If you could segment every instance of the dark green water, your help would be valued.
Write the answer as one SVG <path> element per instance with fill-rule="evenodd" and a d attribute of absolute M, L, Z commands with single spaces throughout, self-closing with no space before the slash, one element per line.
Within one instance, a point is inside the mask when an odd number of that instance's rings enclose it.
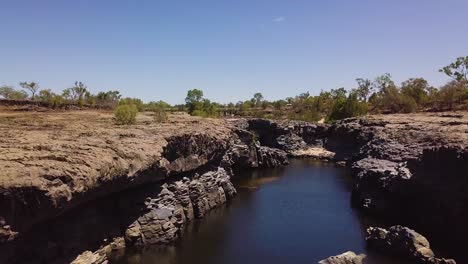
<path fill-rule="evenodd" d="M 348 169 L 328 163 L 303 160 L 293 160 L 290 166 L 280 169 L 259 170 L 246 172 L 236 176 L 233 180 L 239 192 L 237 197 L 229 204 L 213 211 L 204 219 L 196 221 L 188 227 L 182 239 L 173 245 L 153 247 L 141 253 L 128 253 L 115 263 L 124 264 L 134 263 L 155 264 L 255 264 L 261 263 L 282 264 L 311 264 L 332 255 L 337 255 L 349 250 L 359 253 L 366 253 L 363 230 L 372 221 L 363 217 L 351 207 L 350 200 L 352 181 Z M 366 263 L 399 263 L 376 256 L 372 256 Z"/>

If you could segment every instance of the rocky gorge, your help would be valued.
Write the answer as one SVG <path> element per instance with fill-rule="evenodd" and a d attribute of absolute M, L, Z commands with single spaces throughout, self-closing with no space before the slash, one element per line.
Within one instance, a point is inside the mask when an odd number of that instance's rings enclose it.
<path fill-rule="evenodd" d="M 105 263 L 108 257 L 123 248 L 141 248 L 151 244 L 172 242 L 182 235 L 186 224 L 195 218 L 201 218 L 211 209 L 232 199 L 236 191 L 230 180 L 238 170 L 260 167 L 273 167 L 287 165 L 288 157 L 305 157 L 329 160 L 351 167 L 355 178 L 352 200 L 354 205 L 366 212 L 415 229 L 442 245 L 451 245 L 447 252 L 460 252 L 467 241 L 468 230 L 464 225 L 467 219 L 468 157 L 468 115 L 452 113 L 372 116 L 344 120 L 331 125 L 291 121 L 275 121 L 260 119 L 239 119 L 223 120 L 201 119 L 180 115 L 171 116 L 170 122 L 160 125 L 151 124 L 149 117 L 143 115 L 133 127 L 117 127 L 112 125 L 105 114 L 79 112 L 72 114 L 35 115 L 34 121 L 14 113 L 2 117 L 0 148 L 0 164 L 4 169 L 0 178 L 0 259 L 6 263 L 27 263 L 33 259 L 40 263 L 59 263 L 72 260 L 79 254 L 73 263 Z M 369 231 L 369 247 L 381 249 L 379 241 L 396 237 L 392 232 L 404 237 L 408 234 L 416 235 L 407 229 L 397 228 L 386 230 L 376 228 Z M 59 227 L 47 242 L 36 238 L 50 233 L 50 226 Z M 82 120 L 85 116 L 87 121 L 69 122 L 70 119 Z M 428 248 L 423 239 L 415 239 Z M 392 255 L 395 250 L 382 250 Z M 333 263 L 356 263 L 352 262 L 328 262 Z"/>

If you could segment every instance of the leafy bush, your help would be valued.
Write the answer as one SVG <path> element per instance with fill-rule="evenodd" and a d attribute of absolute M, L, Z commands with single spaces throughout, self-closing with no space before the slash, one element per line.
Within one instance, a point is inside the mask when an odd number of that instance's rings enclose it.
<path fill-rule="evenodd" d="M 426 104 L 429 98 L 428 95 L 428 91 L 431 91 L 432 88 L 425 79 L 421 78 L 412 78 L 402 83 L 401 90 L 401 94 L 405 96 L 413 98 L 413 99 L 416 104 L 416 106 Z"/>
<path fill-rule="evenodd" d="M 5 86 L 7 85 L 0 87 L 0 96 L 1 96 L 6 99 L 17 99 L 15 100 L 21 99 L 19 100 L 25 99 L 29 96 L 28 95 L 25 91 L 21 90 L 17 90 L 10 86 Z"/>
<path fill-rule="evenodd" d="M 399 112 L 408 113 L 414 112 L 418 109 L 418 105 L 416 101 L 413 97 L 404 95 L 401 95 L 400 99 L 399 97 Z"/>
<path fill-rule="evenodd" d="M 351 92 L 347 98 L 343 98 L 339 100 L 337 100 L 333 106 L 332 110 L 327 119 L 330 121 L 342 119 L 352 117 L 363 115 L 367 113 L 368 108 L 367 103 L 358 99 L 359 95 L 355 92 Z"/>
<path fill-rule="evenodd" d="M 455 104 L 461 105 L 464 101 L 468 99 L 468 81 L 451 81 L 445 85 L 440 89 L 439 96 L 442 107 L 451 110 L 455 108 Z"/>
<path fill-rule="evenodd" d="M 115 115 L 116 124 L 123 125 L 133 124 L 136 122 L 136 118 L 138 111 L 137 107 L 135 105 L 131 104 L 126 104 L 122 105 L 119 105 L 115 111 L 114 115 Z"/>
<path fill-rule="evenodd" d="M 142 112 L 144 109 L 144 105 L 141 99 L 135 98 L 130 98 L 126 97 L 128 98 L 124 98 L 119 101 L 119 105 L 134 105 L 136 108 L 138 112 Z"/>

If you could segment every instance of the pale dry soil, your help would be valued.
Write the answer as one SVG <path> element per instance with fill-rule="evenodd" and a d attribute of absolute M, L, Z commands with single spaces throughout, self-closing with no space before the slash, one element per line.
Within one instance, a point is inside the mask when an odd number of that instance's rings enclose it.
<path fill-rule="evenodd" d="M 112 112 L 91 110 L 81 111 L 56 111 L 38 112 L 6 111 L 0 108 L 0 177 L 0 189 L 4 189 L 33 186 L 46 191 L 53 200 L 59 198 L 72 199 L 72 193 L 82 193 L 117 175 L 126 175 L 130 177 L 152 165 L 160 158 L 163 148 L 168 142 L 164 139 L 170 136 L 204 134 L 218 138 L 228 137 L 231 131 L 222 119 L 203 119 L 182 114 L 171 114 L 167 123 L 154 123 L 151 113 L 139 113 L 136 125 L 115 125 Z"/>

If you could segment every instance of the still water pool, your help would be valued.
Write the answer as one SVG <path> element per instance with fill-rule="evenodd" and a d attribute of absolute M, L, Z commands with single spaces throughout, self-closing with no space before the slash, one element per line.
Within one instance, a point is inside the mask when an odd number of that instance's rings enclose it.
<path fill-rule="evenodd" d="M 238 196 L 228 204 L 211 212 L 203 219 L 196 221 L 189 226 L 181 240 L 170 246 L 161 246 L 153 247 L 141 253 L 129 253 L 113 263 L 126 264 L 134 263 L 153 264 L 255 264 L 261 263 L 282 264 L 306 264 L 314 263 L 329 256 L 340 254 L 349 250 L 359 253 L 366 253 L 364 237 L 365 228 L 370 224 L 371 219 L 364 218 L 357 210 L 351 207 L 350 200 L 352 185 L 352 179 L 349 173 L 349 169 L 329 163 L 306 160 L 293 160 L 289 166 L 278 169 L 256 170 L 240 173 L 232 180 L 238 191 Z M 400 263 L 372 255 L 366 263 Z"/>

